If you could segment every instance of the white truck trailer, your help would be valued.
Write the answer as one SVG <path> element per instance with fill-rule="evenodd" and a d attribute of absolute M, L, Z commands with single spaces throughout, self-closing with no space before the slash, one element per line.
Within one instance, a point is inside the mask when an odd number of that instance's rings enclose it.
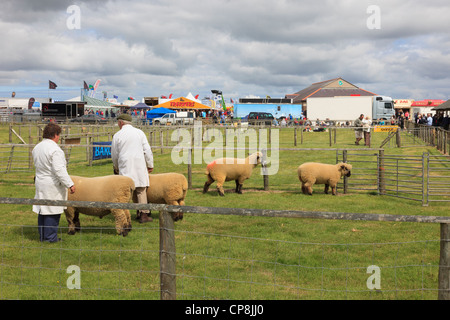
<path fill-rule="evenodd" d="M 332 121 L 353 121 L 363 114 L 370 117 L 372 121 L 379 119 L 389 120 L 395 114 L 394 105 L 392 98 L 384 96 L 341 96 L 337 97 L 309 98 L 308 97 L 306 110 L 307 112 L 307 118 L 312 121 L 317 119 L 322 120 L 328 119 Z"/>

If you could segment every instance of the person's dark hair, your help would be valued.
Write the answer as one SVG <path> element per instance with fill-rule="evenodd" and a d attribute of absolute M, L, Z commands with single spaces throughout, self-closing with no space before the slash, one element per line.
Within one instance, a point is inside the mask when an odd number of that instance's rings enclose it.
<path fill-rule="evenodd" d="M 54 123 L 48 123 L 50 124 L 46 125 L 43 131 L 43 138 L 49 139 L 53 139 L 56 135 L 60 135 L 62 131 L 61 127 L 58 125 Z"/>

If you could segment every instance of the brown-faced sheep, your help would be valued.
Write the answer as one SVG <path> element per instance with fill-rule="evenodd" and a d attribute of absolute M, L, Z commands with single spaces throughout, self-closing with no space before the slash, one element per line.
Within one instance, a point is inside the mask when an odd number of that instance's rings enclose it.
<path fill-rule="evenodd" d="M 135 186 L 133 180 L 129 177 L 117 175 L 109 175 L 111 176 L 93 177 L 87 177 L 71 176 L 77 191 L 73 194 L 69 193 L 68 198 L 69 201 L 113 202 L 124 203 L 130 203 Z M 111 213 L 114 217 L 116 230 L 119 235 L 126 236 L 131 229 L 131 219 L 129 210 L 123 209 L 84 208 L 82 207 L 68 207 L 64 210 L 68 225 L 68 234 L 72 235 L 80 230 L 80 226 L 79 213 L 81 213 L 92 216 L 102 217 Z"/>
<path fill-rule="evenodd" d="M 147 189 L 147 199 L 148 203 L 175 205 L 184 205 L 188 187 L 188 182 L 184 175 L 177 173 L 163 173 L 159 174 L 149 174 L 150 185 Z M 174 222 L 183 219 L 183 213 L 174 213 L 173 216 Z"/>
<path fill-rule="evenodd" d="M 332 189 L 332 194 L 335 195 L 337 194 L 336 188 L 337 184 L 342 176 L 350 177 L 352 168 L 352 165 L 345 163 L 339 163 L 335 165 L 326 164 L 318 163 L 305 163 L 299 166 L 297 171 L 299 179 L 302 184 L 302 193 L 312 195 L 312 186 L 315 184 L 325 184 L 324 192 L 327 194 L 330 186 Z"/>
<path fill-rule="evenodd" d="M 243 182 L 250 177 L 254 168 L 259 164 L 261 164 L 262 154 L 261 152 L 255 152 L 244 159 L 228 158 L 224 158 L 218 159 L 208 164 L 206 169 L 207 181 L 206 181 L 203 189 L 203 193 L 206 193 L 213 182 L 217 180 L 217 189 L 220 196 L 224 196 L 224 192 L 223 185 L 225 181 L 235 180 L 236 184 L 236 193 L 242 194 L 242 190 Z"/>

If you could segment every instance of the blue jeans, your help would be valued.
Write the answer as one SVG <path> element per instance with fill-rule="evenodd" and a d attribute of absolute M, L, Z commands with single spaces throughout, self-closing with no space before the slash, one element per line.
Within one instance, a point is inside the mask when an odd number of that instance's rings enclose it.
<path fill-rule="evenodd" d="M 57 242 L 58 240 L 58 230 L 60 218 L 61 214 L 49 215 L 44 215 L 38 214 L 38 227 L 40 239 L 41 242 Z"/>

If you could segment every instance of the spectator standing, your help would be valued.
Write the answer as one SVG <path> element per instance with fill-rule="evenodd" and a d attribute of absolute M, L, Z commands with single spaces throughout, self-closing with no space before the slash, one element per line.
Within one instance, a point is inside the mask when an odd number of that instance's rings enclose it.
<path fill-rule="evenodd" d="M 135 190 L 133 194 L 133 202 L 138 203 L 147 204 L 147 189 L 149 186 L 149 178 L 148 174 L 153 171 L 153 156 L 151 148 L 143 131 L 132 126 L 132 117 L 128 114 L 121 114 L 117 119 L 120 130 L 113 137 L 111 148 L 111 157 L 113 162 L 114 172 L 132 178 L 135 184 Z M 141 223 L 149 222 L 153 221 L 150 210 L 137 210 L 137 220 Z"/>
<path fill-rule="evenodd" d="M 429 114 L 428 112 L 427 119 L 427 124 L 428 126 L 432 126 L 433 124 L 433 119 L 430 112 Z"/>
<path fill-rule="evenodd" d="M 359 118 L 357 118 L 354 122 L 354 127 L 356 127 L 355 132 L 355 144 L 358 145 L 359 145 L 359 141 L 363 138 L 363 124 L 362 120 L 364 119 L 364 115 L 362 113 Z"/>
<path fill-rule="evenodd" d="M 371 126 L 372 122 L 368 116 L 367 115 L 363 121 L 362 119 L 363 126 L 363 130 L 365 145 L 370 147 Z"/>
<path fill-rule="evenodd" d="M 54 123 L 50 123 L 43 129 L 43 140 L 35 146 L 32 152 L 33 159 L 36 170 L 35 177 L 35 199 L 62 200 L 67 200 L 68 190 L 69 188 L 71 193 L 75 192 L 74 184 L 67 171 L 65 155 L 58 144 L 62 130 L 60 126 Z M 38 214 L 38 229 L 41 242 L 56 242 L 61 240 L 58 237 L 58 230 L 60 217 L 66 207 L 56 206 L 33 205 L 32 211 Z"/>

